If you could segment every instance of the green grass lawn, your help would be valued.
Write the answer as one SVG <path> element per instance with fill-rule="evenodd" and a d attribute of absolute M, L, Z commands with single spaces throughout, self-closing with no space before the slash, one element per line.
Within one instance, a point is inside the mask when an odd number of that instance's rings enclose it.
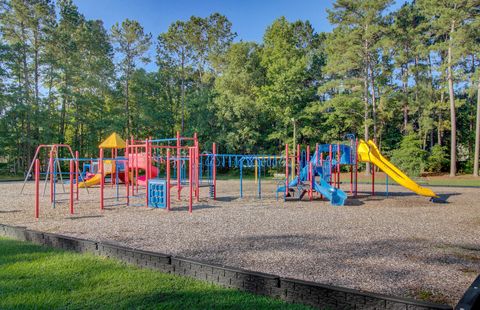
<path fill-rule="evenodd" d="M 107 308 L 124 309 L 129 308 L 152 309 L 220 309 L 224 308 L 253 309 L 308 309 L 304 306 L 287 304 L 282 301 L 224 288 L 196 280 L 128 266 L 116 261 L 91 255 L 66 252 L 23 242 L 0 238 L 0 309 L 24 308 L 47 309 L 82 309 L 87 308 L 102 309 Z"/>
<path fill-rule="evenodd" d="M 24 180 L 24 177 L 20 175 L 0 175 L 0 180 L 3 181 L 15 181 Z"/>

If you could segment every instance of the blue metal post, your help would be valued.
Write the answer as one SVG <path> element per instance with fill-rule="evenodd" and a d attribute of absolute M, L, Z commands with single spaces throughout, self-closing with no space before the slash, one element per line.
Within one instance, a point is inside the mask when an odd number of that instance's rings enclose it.
<path fill-rule="evenodd" d="M 243 198 L 243 183 L 242 185 L 243 181 L 243 161 L 241 161 L 240 164 L 240 197 Z"/>
<path fill-rule="evenodd" d="M 202 183 L 203 177 L 203 161 L 202 156 L 199 156 L 199 182 Z"/>
<path fill-rule="evenodd" d="M 257 160 L 258 166 L 258 198 L 262 199 L 261 198 L 261 174 L 262 164 L 262 160 L 260 159 L 261 160 Z"/>
<path fill-rule="evenodd" d="M 389 178 L 387 174 L 386 176 L 386 197 L 388 197 L 389 193 Z"/>

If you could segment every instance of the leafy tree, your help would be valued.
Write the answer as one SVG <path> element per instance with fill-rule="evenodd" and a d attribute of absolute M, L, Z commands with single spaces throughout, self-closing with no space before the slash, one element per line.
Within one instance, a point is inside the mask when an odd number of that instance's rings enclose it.
<path fill-rule="evenodd" d="M 467 38 L 468 50 L 470 50 L 471 64 L 470 70 L 471 74 L 470 92 L 472 98 L 476 98 L 476 111 L 474 131 L 475 131 L 475 136 L 473 160 L 473 176 L 478 177 L 479 175 L 480 147 L 480 18 L 476 18 L 470 26 L 467 32 Z"/>
<path fill-rule="evenodd" d="M 314 56 L 320 46 L 319 36 L 314 31 L 309 22 L 297 21 L 290 24 L 283 16 L 272 23 L 267 29 L 264 36 L 264 44 L 261 55 L 261 66 L 265 68 L 265 84 L 258 90 L 258 101 L 267 107 L 271 116 L 272 127 L 268 132 L 268 139 L 275 142 L 279 145 L 288 141 L 292 120 L 299 120 L 305 107 L 314 101 L 318 102 L 316 95 L 316 83 L 319 72 L 310 71 L 309 67 L 313 64 Z"/>
<path fill-rule="evenodd" d="M 108 34 L 101 21 L 89 21 L 84 22 L 78 30 L 78 41 L 77 45 L 82 61 L 79 66 L 80 70 L 75 93 L 74 134 L 73 145 L 80 150 L 86 144 L 83 140 L 92 141 L 98 141 L 104 136 L 110 132 L 102 127 L 101 123 L 106 121 L 103 115 L 107 113 L 104 108 L 104 104 L 105 98 L 110 91 L 110 83 L 114 80 L 113 49 Z M 100 122 L 100 124 L 91 124 L 94 122 Z M 95 107 L 103 107 L 100 109 Z"/>
<path fill-rule="evenodd" d="M 365 138 L 373 137 L 383 152 L 392 153 L 395 161 L 408 172 L 418 174 L 423 166 L 429 171 L 441 171 L 446 165 L 446 150 L 451 152 L 452 173 L 458 155 L 459 172 L 472 170 L 477 175 L 480 143 L 480 70 L 478 0 L 437 1 L 429 0 L 410 1 L 396 10 L 390 10 L 391 0 L 337 0 L 328 14 L 334 29 L 329 33 L 317 33 L 308 21 L 289 22 L 283 16 L 267 27 L 262 42 L 232 42 L 236 35 L 229 20 L 220 14 L 174 21 L 166 32 L 159 35 L 156 44 L 156 70 L 150 71 L 138 67 L 147 59 L 151 38 L 138 22 L 129 20 L 114 25 L 109 35 L 101 20 L 88 20 L 70 0 L 0 0 L 0 154 L 10 159 L 14 169 L 20 171 L 29 164 L 34 146 L 39 143 L 67 142 L 87 156 L 97 156 L 99 143 L 112 131 L 121 131 L 142 138 L 149 136 L 173 136 L 178 129 L 186 136 L 197 132 L 202 143 L 219 142 L 222 151 L 245 153 L 278 153 L 285 143 L 291 143 L 292 121 L 296 124 L 300 144 L 342 141 L 347 133 L 362 133 Z M 114 59 L 120 60 L 115 67 Z"/>
<path fill-rule="evenodd" d="M 146 63 L 150 60 L 144 54 L 149 50 L 151 43 L 151 34 L 145 33 L 143 28 L 138 21 L 126 19 L 121 24 L 117 23 L 112 27 L 111 31 L 112 41 L 114 42 L 116 51 L 122 55 L 122 58 L 119 64 L 120 71 L 122 72 L 122 78 L 124 82 L 124 96 L 126 119 L 126 134 L 128 138 L 130 136 L 132 125 L 132 119 L 130 111 L 130 101 L 129 94 L 131 77 L 139 60 Z"/>
<path fill-rule="evenodd" d="M 162 68 L 169 68 L 169 71 L 175 71 L 179 77 L 180 81 L 181 101 L 181 131 L 184 132 L 185 124 L 185 100 L 187 73 L 193 59 L 193 48 L 187 34 L 188 28 L 186 22 L 182 21 L 177 21 L 169 26 L 168 31 L 159 35 L 157 42 L 157 65 Z"/>
<path fill-rule="evenodd" d="M 329 73 L 338 73 L 363 78 L 363 99 L 365 104 L 364 115 L 364 138 L 369 139 L 370 114 L 372 115 L 373 129 L 373 136 L 376 140 L 377 134 L 376 112 L 377 102 L 375 76 L 375 66 L 379 61 L 379 49 L 385 32 L 384 23 L 386 18 L 382 15 L 391 4 L 392 0 L 368 0 L 364 1 L 346 0 L 339 0 L 334 3 L 332 10 L 327 10 L 329 19 L 331 23 L 337 26 L 327 42 L 327 51 L 328 59 L 326 71 Z M 343 50 L 343 54 L 338 52 Z"/>
<path fill-rule="evenodd" d="M 431 34 L 434 38 L 435 42 L 433 49 L 441 53 L 446 53 L 446 57 L 442 59 L 442 67 L 441 71 L 446 70 L 448 85 L 450 104 L 450 123 L 451 127 L 450 156 L 450 176 L 455 176 L 456 172 L 456 163 L 457 159 L 456 152 L 457 145 L 456 112 L 454 88 L 454 67 L 465 52 L 462 48 L 463 44 L 464 35 L 467 25 L 473 22 L 478 17 L 477 13 L 478 5 L 475 0 L 470 0 L 466 1 L 462 0 L 447 1 L 419 0 L 418 5 L 431 27 Z"/>
<path fill-rule="evenodd" d="M 181 131 L 185 132 L 185 112 L 187 92 L 187 87 L 191 87 L 195 84 L 200 87 L 200 91 L 198 99 L 204 97 L 203 105 L 208 105 L 210 96 L 203 86 L 207 82 L 210 87 L 213 86 L 211 76 L 203 74 L 207 71 L 212 71 L 215 65 L 219 67 L 220 55 L 224 53 L 233 39 L 235 35 L 231 30 L 231 23 L 225 16 L 215 13 L 205 18 L 193 16 L 187 21 L 176 21 L 170 25 L 168 31 L 159 35 L 157 42 L 157 64 L 162 68 L 168 68 L 170 72 L 174 71 L 180 80 L 181 116 Z M 198 79 L 194 76 L 198 73 Z M 198 107 L 198 103 L 192 105 Z"/>
<path fill-rule="evenodd" d="M 427 171 L 432 172 L 441 172 L 444 168 L 448 166 L 449 161 L 448 160 L 448 150 L 444 147 L 437 144 L 433 148 L 432 146 L 431 152 L 427 159 L 426 163 L 426 167 Z"/>
<path fill-rule="evenodd" d="M 321 141 L 329 142 L 340 141 L 344 139 L 346 134 L 356 133 L 362 130 L 363 120 L 362 114 L 357 112 L 362 109 L 362 100 L 356 96 L 348 93 L 344 93 L 336 95 L 332 98 L 319 104 L 313 104 L 308 106 L 304 111 L 303 119 L 309 119 L 311 124 L 302 131 L 310 137 L 311 144 Z"/>
<path fill-rule="evenodd" d="M 214 101 L 220 126 L 219 130 L 223 133 L 219 137 L 219 142 L 227 147 L 227 151 L 232 152 L 258 152 L 255 146 L 262 145 L 266 142 L 262 130 L 268 127 L 269 114 L 267 109 L 257 99 L 257 92 L 264 82 L 265 78 L 265 73 L 260 64 L 260 57 L 261 49 L 256 43 L 243 42 L 232 44 L 225 56 L 221 74 L 215 81 L 215 89 L 218 94 Z"/>
<path fill-rule="evenodd" d="M 25 124 L 25 135 L 22 140 L 26 157 L 25 163 L 30 162 L 33 151 L 33 145 L 38 142 L 39 134 L 38 117 L 40 113 L 40 97 L 39 99 L 41 55 L 44 51 L 44 39 L 48 34 L 55 17 L 52 4 L 47 0 L 28 1 L 20 0 L 14 0 L 10 1 L 1 1 L 0 19 L 2 20 L 0 27 L 0 31 L 6 41 L 15 51 L 12 55 L 15 64 L 11 68 L 13 74 L 17 75 L 19 83 L 21 86 L 20 100 L 24 108 Z"/>
<path fill-rule="evenodd" d="M 397 165 L 400 169 L 410 175 L 417 176 L 423 171 L 425 164 L 425 158 L 426 152 L 422 150 L 421 141 L 416 134 L 412 133 L 404 136 L 400 144 L 400 147 L 396 149 L 392 152 L 392 162 Z"/>
<path fill-rule="evenodd" d="M 393 13 L 393 22 L 389 34 L 391 41 L 396 66 L 400 68 L 398 77 L 401 82 L 402 97 L 398 99 L 402 102 L 403 124 L 403 132 L 407 132 L 409 113 L 410 92 L 408 82 L 413 72 L 417 77 L 419 53 L 419 46 L 421 46 L 421 32 L 420 25 L 423 17 L 419 14 L 417 6 L 413 3 L 405 3 L 399 10 Z"/>

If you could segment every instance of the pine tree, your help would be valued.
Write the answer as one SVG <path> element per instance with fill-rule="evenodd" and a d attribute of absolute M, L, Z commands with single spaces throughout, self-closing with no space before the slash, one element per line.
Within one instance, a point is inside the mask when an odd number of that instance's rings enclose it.
<path fill-rule="evenodd" d="M 116 46 L 115 50 L 123 56 L 119 64 L 120 72 L 121 70 L 124 86 L 124 96 L 126 119 L 126 136 L 130 137 L 132 125 L 132 118 L 130 110 L 130 92 L 129 94 L 131 77 L 139 60 L 145 63 L 149 62 L 149 59 L 144 54 L 149 50 L 151 43 L 151 34 L 145 32 L 139 22 L 133 20 L 125 19 L 121 24 L 117 23 L 111 28 L 112 36 L 112 40 Z"/>
<path fill-rule="evenodd" d="M 377 139 L 377 126 L 376 117 L 377 101 L 375 75 L 375 67 L 378 62 L 379 55 L 378 50 L 385 34 L 384 22 L 385 22 L 384 12 L 388 8 L 392 1 L 388 0 L 369 0 L 365 1 L 345 0 L 339 0 L 334 3 L 332 10 L 327 10 L 329 19 L 332 24 L 336 26 L 332 34 L 327 41 L 327 73 L 341 73 L 363 79 L 363 100 L 365 105 L 364 112 L 364 139 L 370 139 L 369 127 L 371 114 L 373 126 L 373 138 Z"/>
<path fill-rule="evenodd" d="M 454 85 L 455 74 L 454 70 L 456 65 L 464 53 L 462 39 L 467 26 L 477 18 L 478 3 L 474 0 L 444 0 L 440 1 L 434 0 L 419 0 L 417 4 L 427 19 L 426 21 L 431 25 L 431 35 L 434 37 L 435 43 L 432 48 L 440 53 L 445 53 L 446 57 L 443 58 L 441 71 L 446 70 L 449 95 L 451 136 L 450 141 L 450 176 L 455 176 L 457 169 L 457 158 L 456 154 L 457 142 L 457 118 L 456 113 Z"/>
<path fill-rule="evenodd" d="M 310 102 L 317 101 L 316 94 L 316 77 L 314 72 L 307 70 L 313 62 L 313 56 L 319 45 L 318 36 L 309 22 L 298 21 L 291 23 L 282 17 L 272 23 L 267 29 L 264 35 L 264 44 L 261 55 L 261 65 L 265 68 L 266 76 L 265 84 L 258 90 L 258 99 L 270 112 L 272 124 L 271 129 L 267 132 L 268 138 L 281 146 L 289 139 L 292 126 L 292 121 L 297 122 L 302 115 L 303 110 Z"/>

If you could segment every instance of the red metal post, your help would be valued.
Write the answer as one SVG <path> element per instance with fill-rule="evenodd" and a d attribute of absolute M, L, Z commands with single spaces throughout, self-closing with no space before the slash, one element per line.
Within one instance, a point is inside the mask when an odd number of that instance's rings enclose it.
<path fill-rule="evenodd" d="M 322 173 L 321 178 L 325 177 L 324 176 L 324 172 L 323 161 L 324 161 L 323 157 L 323 153 L 321 153 L 320 156 L 320 165 L 322 168 Z M 321 194 L 320 193 L 320 198 L 323 199 L 323 195 Z"/>
<path fill-rule="evenodd" d="M 170 149 L 167 149 L 166 158 L 166 197 L 167 211 L 170 211 L 170 169 Z"/>
<path fill-rule="evenodd" d="M 355 145 L 355 183 L 354 192 L 355 192 L 354 196 L 356 197 L 358 193 L 358 138 L 356 138 Z"/>
<path fill-rule="evenodd" d="M 196 201 L 199 202 L 199 167 L 199 145 L 196 131 L 194 134 L 195 155 L 195 165 L 194 167 L 195 169 L 194 173 L 195 177 L 195 189 Z"/>
<path fill-rule="evenodd" d="M 330 186 L 332 183 L 332 144 L 330 144 L 329 147 L 329 165 L 330 163 L 329 167 L 330 171 L 329 182 Z"/>
<path fill-rule="evenodd" d="M 197 140 L 196 155 L 195 161 L 195 165 L 196 187 L 196 194 L 197 202 L 199 202 L 200 190 L 200 178 L 199 180 L 200 174 L 200 170 L 199 160 L 200 162 L 199 145 Z"/>
<path fill-rule="evenodd" d="M 341 171 L 340 162 L 341 155 L 340 152 L 340 145 L 341 144 L 337 143 L 337 175 L 337 188 L 340 188 L 340 169 Z"/>
<path fill-rule="evenodd" d="M 177 155 L 176 153 L 177 159 L 177 199 L 180 200 L 181 192 L 181 142 L 180 131 L 177 131 L 176 137 Z"/>
<path fill-rule="evenodd" d="M 308 164 L 307 173 L 307 179 L 310 183 L 310 187 L 308 192 L 310 200 L 311 198 L 311 193 L 313 185 L 313 184 L 311 181 L 311 175 L 310 150 L 310 145 L 307 145 L 306 150 L 306 167 Z"/>
<path fill-rule="evenodd" d="M 193 186 L 192 182 L 193 178 L 192 174 L 193 170 L 192 164 L 193 158 L 193 152 L 192 148 L 189 148 L 189 213 L 192 213 L 193 197 Z"/>
<path fill-rule="evenodd" d="M 77 150 L 75 153 L 76 162 L 75 160 L 75 175 L 76 193 L 76 199 L 78 202 L 79 198 L 79 162 L 79 153 Z"/>
<path fill-rule="evenodd" d="M 306 157 L 307 165 L 310 161 L 310 147 L 311 146 L 307 145 L 306 152 Z M 307 179 L 309 179 L 310 178 L 309 171 L 308 171 L 307 175 Z"/>
<path fill-rule="evenodd" d="M 149 170 L 148 179 L 152 179 L 152 176 L 153 172 L 152 165 L 154 168 L 155 163 L 153 159 L 153 154 L 152 141 L 151 143 L 152 138 L 150 135 L 148 138 L 148 161 L 149 167 L 148 165 Z"/>
<path fill-rule="evenodd" d="M 145 170 L 146 168 L 145 179 L 146 192 L 145 197 L 146 207 L 148 208 L 149 199 L 148 196 L 148 183 L 150 175 L 150 154 L 149 141 L 147 138 L 145 141 L 146 152 L 146 156 L 145 161 L 146 161 L 146 165 Z"/>
<path fill-rule="evenodd" d="M 213 158 L 212 162 L 213 168 L 212 166 L 213 182 L 213 187 L 214 185 L 213 192 L 213 199 L 216 200 L 216 150 L 216 143 L 213 143 L 212 148 Z"/>
<path fill-rule="evenodd" d="M 70 171 L 69 175 L 70 179 L 70 214 L 74 214 L 74 176 L 75 172 L 74 164 L 74 160 L 70 160 Z"/>
<path fill-rule="evenodd" d="M 104 164 L 103 160 L 104 156 L 104 149 L 100 149 L 99 169 L 100 171 L 101 178 L 100 183 L 100 208 L 103 212 L 104 208 L 104 175 L 105 177 L 104 170 Z"/>
<path fill-rule="evenodd" d="M 130 147 L 127 139 L 126 143 L 125 154 L 126 159 L 125 163 L 125 167 L 124 171 L 125 175 L 126 195 L 126 204 L 128 207 L 129 203 L 130 187 L 129 183 L 130 183 L 129 177 L 130 161 L 130 156 L 129 151 Z"/>
<path fill-rule="evenodd" d="M 135 167 L 137 166 L 135 161 L 138 154 L 136 154 L 136 150 L 135 143 L 133 137 L 131 137 L 130 140 L 130 145 L 129 156 L 131 156 L 127 158 L 129 162 L 129 167 L 131 162 L 132 174 L 131 183 L 132 184 L 128 183 L 129 188 L 131 185 L 131 191 L 133 197 L 135 194 L 135 184 L 137 180 L 138 182 L 138 175 L 136 175 L 136 172 Z"/>
<path fill-rule="evenodd" d="M 309 162 L 309 167 L 310 181 L 309 198 L 311 201 L 313 198 L 313 192 L 314 180 L 313 167 L 313 163 L 311 162 Z"/>
<path fill-rule="evenodd" d="M 35 218 L 38 219 L 39 217 L 39 191 L 40 171 L 40 162 L 38 158 L 35 161 L 34 175 L 35 179 Z"/>
<path fill-rule="evenodd" d="M 300 174 L 300 169 L 301 171 L 300 162 L 300 144 L 297 144 L 296 155 L 296 174 L 299 178 Z"/>
<path fill-rule="evenodd" d="M 49 171 L 46 175 L 50 177 L 50 200 L 52 204 L 54 200 L 54 193 L 53 189 L 54 183 L 54 178 L 53 171 L 54 171 L 53 167 L 54 163 L 53 156 L 54 156 L 53 151 L 53 146 L 50 152 L 49 165 Z"/>
<path fill-rule="evenodd" d="M 285 174 L 286 178 L 285 191 L 285 196 L 286 198 L 288 194 L 289 176 L 289 171 L 288 166 L 289 162 L 288 145 L 287 143 L 285 146 Z"/>
<path fill-rule="evenodd" d="M 132 180 L 132 194 L 134 195 L 136 191 L 137 195 L 139 191 L 138 177 L 139 179 L 139 151 L 138 146 L 135 146 L 134 149 L 134 156 L 133 161 L 134 169 L 131 174 L 135 173 L 134 179 L 135 181 Z"/>

